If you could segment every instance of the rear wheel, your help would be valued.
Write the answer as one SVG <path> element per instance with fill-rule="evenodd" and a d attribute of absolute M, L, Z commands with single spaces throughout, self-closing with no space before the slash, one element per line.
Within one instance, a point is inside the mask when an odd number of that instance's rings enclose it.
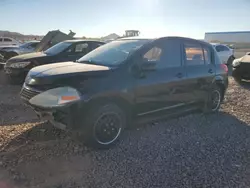
<path fill-rule="evenodd" d="M 208 94 L 203 110 L 206 113 L 211 113 L 216 112 L 220 109 L 221 103 L 223 99 L 223 92 L 222 88 L 217 85 L 214 85 L 211 90 Z"/>
<path fill-rule="evenodd" d="M 87 115 L 86 123 L 83 127 L 83 138 L 86 144 L 90 146 L 95 148 L 104 149 L 109 148 L 117 143 L 119 138 L 120 137 L 123 130 L 126 125 L 126 116 L 124 112 L 120 107 L 115 104 L 109 103 L 111 104 L 98 105 L 93 106 Z"/>

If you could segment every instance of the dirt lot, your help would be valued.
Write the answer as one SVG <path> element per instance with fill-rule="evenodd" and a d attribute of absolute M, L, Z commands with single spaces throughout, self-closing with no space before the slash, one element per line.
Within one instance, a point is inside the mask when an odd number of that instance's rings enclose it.
<path fill-rule="evenodd" d="M 81 143 L 72 140 L 70 134 L 56 130 L 50 125 L 38 121 L 35 115 L 31 110 L 20 103 L 18 95 L 21 86 L 12 86 L 0 85 L 0 186 L 4 182 L 17 187 L 51 188 L 90 187 L 172 187 L 250 187 L 250 181 L 250 110 L 250 85 L 246 83 L 242 87 L 230 80 L 230 86 L 221 110 L 218 114 L 208 115 L 197 113 L 153 123 L 126 131 L 123 139 L 115 148 L 104 151 L 94 151 L 87 148 Z"/>

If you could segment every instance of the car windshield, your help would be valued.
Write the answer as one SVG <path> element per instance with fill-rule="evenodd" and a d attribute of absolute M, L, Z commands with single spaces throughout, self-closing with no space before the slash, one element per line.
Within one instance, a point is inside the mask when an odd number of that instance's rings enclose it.
<path fill-rule="evenodd" d="M 61 42 L 57 44 L 48 49 L 44 52 L 45 54 L 54 55 L 59 53 L 63 51 L 67 48 L 73 43 L 70 42 Z"/>
<path fill-rule="evenodd" d="M 27 42 L 19 46 L 22 48 L 25 48 L 35 43 L 33 42 Z"/>
<path fill-rule="evenodd" d="M 132 52 L 141 47 L 141 46 L 149 41 L 148 39 L 145 39 L 141 40 L 121 40 L 113 41 L 102 46 L 89 53 L 78 60 L 77 62 L 97 64 L 108 66 L 116 66 L 118 65 L 128 58 L 128 57 Z"/>

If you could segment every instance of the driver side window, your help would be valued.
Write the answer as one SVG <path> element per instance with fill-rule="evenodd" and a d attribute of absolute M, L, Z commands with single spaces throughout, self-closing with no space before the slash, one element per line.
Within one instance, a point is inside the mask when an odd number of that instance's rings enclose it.
<path fill-rule="evenodd" d="M 158 47 L 154 47 L 152 48 L 147 52 L 146 53 L 145 55 L 144 53 L 143 59 L 147 61 L 159 61 L 162 53 L 162 49 Z"/>
<path fill-rule="evenodd" d="M 79 43 L 75 45 L 72 45 L 67 51 L 67 53 L 88 53 L 88 43 Z"/>

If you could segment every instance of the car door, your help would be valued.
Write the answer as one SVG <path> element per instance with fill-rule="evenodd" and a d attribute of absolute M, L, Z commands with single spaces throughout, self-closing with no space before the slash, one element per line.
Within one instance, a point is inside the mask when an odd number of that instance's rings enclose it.
<path fill-rule="evenodd" d="M 187 74 L 187 82 L 188 88 L 190 93 L 193 93 L 193 100 L 198 102 L 199 101 L 203 101 L 207 96 L 207 92 L 210 87 L 212 82 L 215 75 L 215 66 L 212 60 L 212 48 L 204 44 L 190 40 L 185 40 L 183 44 L 184 57 L 185 67 Z"/>
<path fill-rule="evenodd" d="M 180 40 L 176 39 L 163 39 L 153 44 L 148 48 L 141 53 L 141 68 L 146 63 L 150 63 L 154 68 L 150 70 L 141 70 L 140 75 L 135 79 L 136 85 L 135 89 L 136 103 L 136 110 L 138 115 L 143 115 L 150 114 L 161 111 L 173 108 L 183 104 L 187 100 L 187 96 L 185 79 L 186 77 L 184 68 L 182 64 Z"/>
<path fill-rule="evenodd" d="M 4 45 L 13 45 L 14 44 L 12 40 L 13 39 L 7 38 L 3 38 L 3 41 Z"/>

